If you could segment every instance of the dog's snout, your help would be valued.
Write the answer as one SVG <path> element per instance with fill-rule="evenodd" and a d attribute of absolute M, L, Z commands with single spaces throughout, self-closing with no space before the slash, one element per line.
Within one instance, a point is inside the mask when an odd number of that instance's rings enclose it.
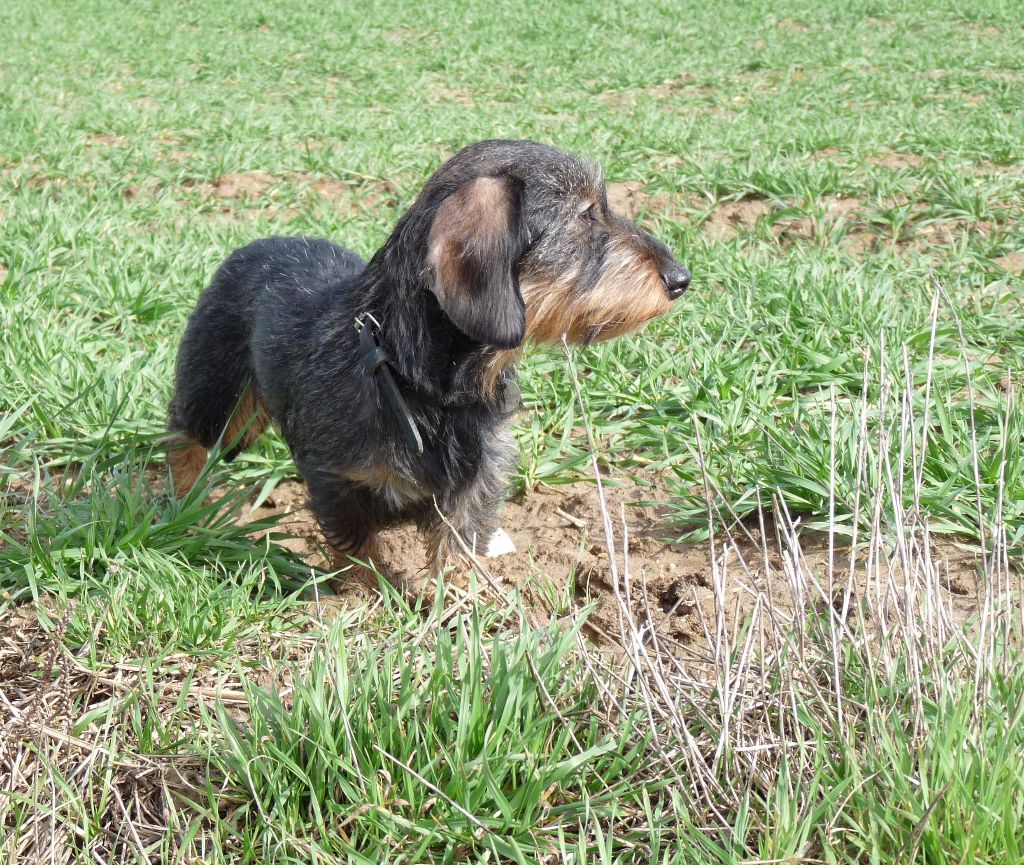
<path fill-rule="evenodd" d="M 689 286 L 691 282 L 691 275 L 688 269 L 677 265 L 674 265 L 663 270 L 661 275 L 666 287 L 669 297 L 674 300 L 681 296 Z"/>

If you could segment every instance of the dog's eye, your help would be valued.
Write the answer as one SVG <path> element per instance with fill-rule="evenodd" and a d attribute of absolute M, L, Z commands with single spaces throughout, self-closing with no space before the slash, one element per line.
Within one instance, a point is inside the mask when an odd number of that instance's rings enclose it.
<path fill-rule="evenodd" d="M 580 218 L 587 223 L 593 223 L 597 221 L 598 216 L 596 204 L 591 204 L 579 214 Z"/>

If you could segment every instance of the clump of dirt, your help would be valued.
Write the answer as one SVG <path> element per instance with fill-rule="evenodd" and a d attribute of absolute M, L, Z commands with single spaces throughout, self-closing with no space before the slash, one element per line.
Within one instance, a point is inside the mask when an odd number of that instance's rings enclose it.
<path fill-rule="evenodd" d="M 647 192 L 643 183 L 639 181 L 609 182 L 606 187 L 608 203 L 612 210 L 631 219 L 635 219 L 641 213 L 664 210 L 668 203 L 668 197 L 663 194 L 652 195 Z"/>
<path fill-rule="evenodd" d="M 432 75 L 425 84 L 425 88 L 431 103 L 435 105 L 441 104 L 456 105 L 463 107 L 473 107 L 475 103 L 473 92 L 465 87 L 451 86 L 443 75 Z"/>
<path fill-rule="evenodd" d="M 590 618 L 591 636 L 613 641 L 612 635 L 618 632 L 620 603 L 613 584 L 598 490 L 593 483 L 578 483 L 555 487 L 541 487 L 520 499 L 505 502 L 500 523 L 515 544 L 517 552 L 482 561 L 494 581 L 507 591 L 521 589 L 535 614 L 543 621 L 562 602 L 596 605 Z M 649 615 L 664 626 L 667 635 L 687 644 L 703 634 L 699 613 L 713 601 L 708 576 L 708 546 L 687 547 L 664 543 L 660 538 L 668 532 L 662 508 L 640 504 L 666 498 L 667 492 L 648 480 L 622 479 L 605 484 L 603 491 L 616 542 L 616 569 L 625 593 L 625 576 L 629 576 L 629 602 L 638 615 Z M 312 566 L 328 567 L 318 526 L 305 505 L 305 489 L 299 481 L 286 481 L 279 485 L 252 518 L 273 514 L 285 517 L 281 527 L 293 536 L 282 544 L 305 558 Z M 389 568 L 407 575 L 422 573 L 426 566 L 423 542 L 414 527 L 407 526 L 385 532 L 382 543 Z M 366 597 L 363 586 L 339 587 L 345 602 Z M 628 553 L 623 557 L 621 544 L 628 537 Z"/>
<path fill-rule="evenodd" d="M 817 241 L 822 234 L 831 234 L 838 230 L 840 234 L 839 246 L 852 255 L 862 254 L 876 247 L 878 238 L 869 228 L 865 217 L 866 207 L 859 199 L 827 196 L 820 201 L 823 211 L 820 221 L 806 217 L 777 219 L 771 226 L 772 234 L 782 243 L 803 240 Z"/>
<path fill-rule="evenodd" d="M 684 91 L 704 97 L 714 96 L 715 91 L 713 87 L 706 85 L 696 85 L 692 76 L 685 73 L 662 84 L 647 88 L 642 92 L 658 98 L 668 98 Z"/>
<path fill-rule="evenodd" d="M 870 156 L 866 159 L 868 164 L 894 171 L 910 168 L 918 168 L 924 165 L 925 161 L 923 157 L 915 154 L 891 150 L 885 150 L 877 154 Z"/>
<path fill-rule="evenodd" d="M 953 245 L 966 234 L 973 234 L 984 237 L 989 236 L 994 230 L 995 226 L 991 221 L 983 220 L 971 220 L 947 219 L 914 227 L 906 239 L 905 245 L 912 250 L 920 251 Z"/>
<path fill-rule="evenodd" d="M 834 161 L 838 158 L 843 157 L 848 157 L 849 154 L 842 148 L 834 146 L 830 146 L 818 150 L 810 154 L 810 158 L 815 161 Z"/>
<path fill-rule="evenodd" d="M 787 18 L 781 20 L 776 23 L 776 27 L 784 32 L 797 33 L 804 33 L 810 30 L 810 25 L 798 19 Z"/>
<path fill-rule="evenodd" d="M 700 85 L 695 83 L 693 76 L 685 73 L 662 83 L 647 87 L 605 91 L 599 94 L 600 101 L 614 109 L 633 109 L 643 98 L 652 98 L 669 103 L 676 101 L 681 97 L 689 97 L 688 104 L 679 110 L 691 111 L 710 108 L 709 103 L 714 102 L 717 92 L 715 88 L 706 84 Z M 733 113 L 719 106 L 713 106 L 720 113 Z M 672 110 L 671 104 L 666 104 L 663 110 Z M 591 86 L 598 87 L 598 82 L 590 81 Z"/>
<path fill-rule="evenodd" d="M 124 146 L 127 140 L 125 136 L 105 133 L 96 133 L 88 136 L 85 143 L 90 146 L 119 147 Z"/>
<path fill-rule="evenodd" d="M 253 219 L 259 216 L 271 216 L 276 222 L 288 222 L 302 214 L 297 206 L 272 205 L 285 197 L 277 194 L 275 187 L 287 182 L 311 192 L 343 213 L 357 213 L 395 206 L 398 202 L 397 188 L 389 181 L 348 182 L 318 174 L 303 172 L 290 172 L 279 177 L 260 171 L 224 174 L 215 181 L 190 178 L 169 189 L 185 205 L 184 189 L 216 205 L 222 217 L 230 220 Z M 136 184 L 128 184 L 121 192 L 126 199 L 134 199 L 144 195 L 156 195 L 167 187 L 145 179 Z M 175 160 L 186 160 L 192 156 L 188 151 L 174 151 L 169 157 Z"/>

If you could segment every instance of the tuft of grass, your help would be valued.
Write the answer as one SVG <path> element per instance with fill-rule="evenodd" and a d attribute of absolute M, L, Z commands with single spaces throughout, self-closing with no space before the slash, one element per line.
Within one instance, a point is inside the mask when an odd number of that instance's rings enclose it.
<path fill-rule="evenodd" d="M 393 635 L 382 642 L 332 627 L 319 650 L 290 675 L 286 692 L 247 687 L 248 721 L 241 725 L 222 707 L 213 720 L 213 765 L 224 777 L 217 796 L 239 797 L 233 820 L 244 847 L 280 850 L 284 855 L 353 858 L 359 861 L 474 861 L 488 852 L 501 861 L 536 862 L 567 844 L 591 845 L 586 837 L 591 820 L 603 824 L 634 808 L 660 786 L 657 782 L 635 783 L 644 763 L 645 739 L 635 734 L 636 719 L 621 718 L 612 726 L 603 719 L 599 691 L 574 652 L 583 618 L 568 628 L 495 630 L 496 611 L 476 608 L 469 614 L 448 617 L 439 601 L 426 624 L 412 622 L 410 610 L 391 607 L 384 625 Z M 609 839 L 610 851 L 629 849 L 629 835 Z"/>
<path fill-rule="evenodd" d="M 83 464 L 43 475 L 37 467 L 32 481 L 18 485 L 9 513 L 14 531 L 0 535 L 0 586 L 8 590 L 15 601 L 27 589 L 37 598 L 44 592 L 68 587 L 78 581 L 114 581 L 112 573 L 158 568 L 170 575 L 182 567 L 210 567 L 222 575 L 261 566 L 267 585 L 301 584 L 311 575 L 306 565 L 273 542 L 286 536 L 274 531 L 277 518 L 261 518 L 243 524 L 238 518 L 248 506 L 246 491 L 240 487 L 215 498 L 210 496 L 210 475 L 207 471 L 187 497 L 177 501 L 162 478 L 153 487 L 142 466 L 145 459 L 133 454 L 111 458 L 98 450 Z M 253 534 L 264 533 L 263 539 L 254 543 Z"/>

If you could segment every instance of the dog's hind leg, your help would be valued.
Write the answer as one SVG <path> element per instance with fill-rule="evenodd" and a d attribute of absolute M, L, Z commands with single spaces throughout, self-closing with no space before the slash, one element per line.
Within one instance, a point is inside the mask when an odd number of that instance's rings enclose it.
<path fill-rule="evenodd" d="M 229 413 L 228 418 L 219 435 L 211 442 L 209 432 L 197 427 L 193 419 L 179 415 L 175 402 L 171 403 L 169 414 L 169 434 L 160 441 L 166 449 L 168 465 L 174 485 L 175 494 L 179 499 L 191 490 L 205 466 L 209 449 L 219 437 L 225 449 L 225 460 L 230 461 L 259 437 L 268 425 L 268 418 L 265 408 L 250 385 Z"/>
<path fill-rule="evenodd" d="M 167 451 L 166 458 L 176 497 L 183 498 L 192 489 L 205 466 L 208 454 L 207 449 L 181 432 L 173 432 L 161 439 L 160 443 Z"/>
<path fill-rule="evenodd" d="M 256 386 L 249 345 L 250 329 L 231 292 L 230 273 L 225 266 L 201 298 L 190 319 L 179 348 L 175 373 L 175 386 L 168 413 L 168 435 L 164 442 L 174 448 L 167 454 L 177 496 L 182 496 L 190 490 L 205 464 L 206 452 L 219 442 L 223 445 L 225 461 L 230 461 L 262 433 L 268 423 L 268 415 Z"/>

